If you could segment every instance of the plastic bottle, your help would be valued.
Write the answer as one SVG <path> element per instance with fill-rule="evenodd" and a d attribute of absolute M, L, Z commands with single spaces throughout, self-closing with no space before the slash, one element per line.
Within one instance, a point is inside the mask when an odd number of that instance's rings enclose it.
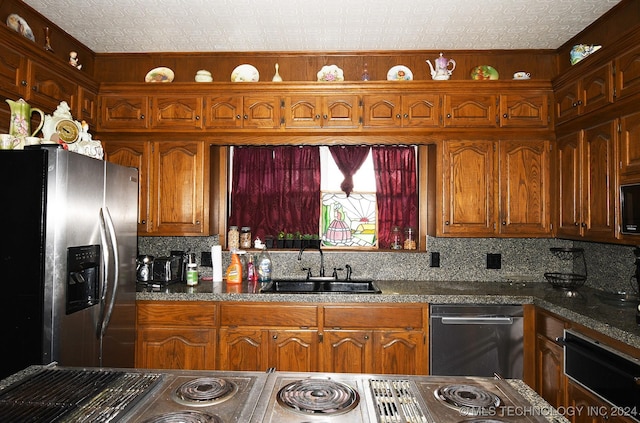
<path fill-rule="evenodd" d="M 188 286 L 194 286 L 198 284 L 198 275 L 197 264 L 195 263 L 189 263 L 188 265 L 187 263 L 186 281 Z"/>
<path fill-rule="evenodd" d="M 233 252 L 232 257 L 231 264 L 228 266 L 226 274 L 227 284 L 238 284 L 242 283 L 242 265 L 238 254 L 234 253 Z"/>
<path fill-rule="evenodd" d="M 247 270 L 247 280 L 254 283 L 258 281 L 258 272 L 254 262 L 254 257 L 253 253 L 248 255 Z"/>
<path fill-rule="evenodd" d="M 258 280 L 262 283 L 266 282 L 270 282 L 272 278 L 272 262 L 269 254 L 267 250 L 266 246 L 264 246 L 260 254 L 258 261 Z"/>

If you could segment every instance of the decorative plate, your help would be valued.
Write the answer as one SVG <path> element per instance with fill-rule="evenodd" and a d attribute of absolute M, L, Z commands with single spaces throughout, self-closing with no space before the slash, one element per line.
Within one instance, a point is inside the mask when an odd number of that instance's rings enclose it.
<path fill-rule="evenodd" d="M 335 82 L 333 81 L 340 82 L 344 80 L 343 70 L 335 65 L 329 65 L 323 67 L 317 74 L 317 80 L 320 81 Z"/>
<path fill-rule="evenodd" d="M 495 80 L 499 79 L 499 74 L 497 70 L 490 66 L 486 65 L 482 65 L 474 68 L 471 72 L 471 79 L 476 80 Z"/>
<path fill-rule="evenodd" d="M 231 82 L 259 82 L 259 73 L 257 69 L 253 66 L 248 64 L 243 64 L 238 66 L 232 71 L 231 78 Z"/>
<path fill-rule="evenodd" d="M 413 80 L 413 75 L 411 70 L 405 66 L 401 65 L 397 65 L 389 69 L 387 76 L 387 80 Z"/>
<path fill-rule="evenodd" d="M 23 18 L 16 14 L 10 14 L 7 18 L 6 22 L 9 27 L 32 41 L 36 41 L 34 35 L 31 29 L 27 23 Z"/>
<path fill-rule="evenodd" d="M 172 82 L 174 78 L 174 72 L 170 69 L 166 67 L 160 67 L 150 70 L 145 77 L 145 82 Z"/>

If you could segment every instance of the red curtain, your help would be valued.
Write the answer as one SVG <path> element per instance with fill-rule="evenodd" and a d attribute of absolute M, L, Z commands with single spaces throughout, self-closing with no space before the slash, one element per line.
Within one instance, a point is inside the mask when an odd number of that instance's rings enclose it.
<path fill-rule="evenodd" d="M 403 227 L 410 226 L 417 229 L 417 176 L 415 151 L 414 147 L 394 146 L 371 147 L 376 177 L 376 194 L 378 209 L 378 235 L 380 248 L 389 248 L 391 240 L 390 233 L 391 228 L 396 225 Z"/>
<path fill-rule="evenodd" d="M 234 147 L 233 166 L 230 225 L 251 226 L 253 238 L 257 236 L 264 240 L 266 235 L 276 235 L 283 230 L 287 232 L 318 233 L 320 205 L 320 168 L 319 149 L 315 147 L 282 146 L 284 147 Z"/>
<path fill-rule="evenodd" d="M 339 169 L 345 178 L 341 184 L 341 190 L 346 193 L 347 197 L 349 196 L 354 187 L 352 177 L 364 162 L 371 148 L 367 146 L 331 146 L 329 149 Z"/>
<path fill-rule="evenodd" d="M 305 146 L 301 147 L 278 147 L 274 148 L 275 170 L 275 181 L 280 193 L 279 224 L 278 231 L 284 230 L 285 232 L 294 233 L 298 231 L 303 234 L 317 234 L 319 230 L 320 200 L 320 156 L 318 147 Z"/>

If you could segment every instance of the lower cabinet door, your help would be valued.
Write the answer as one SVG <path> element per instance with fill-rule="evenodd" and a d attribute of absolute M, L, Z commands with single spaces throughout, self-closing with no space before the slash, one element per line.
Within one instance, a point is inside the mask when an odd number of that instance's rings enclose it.
<path fill-rule="evenodd" d="M 216 330 L 211 328 L 195 329 L 189 329 L 182 327 L 174 328 L 138 328 L 138 341 L 136 361 L 136 367 L 145 368 L 168 369 L 201 370 L 214 370 L 216 355 Z"/>

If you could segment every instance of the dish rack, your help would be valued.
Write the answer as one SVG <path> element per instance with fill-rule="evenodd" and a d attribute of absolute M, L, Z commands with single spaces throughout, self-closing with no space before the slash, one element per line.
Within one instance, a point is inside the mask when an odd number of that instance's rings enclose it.
<path fill-rule="evenodd" d="M 575 262 L 577 260 L 581 261 L 582 269 L 582 273 L 571 273 L 549 272 L 545 273 L 544 275 L 547 280 L 554 288 L 571 291 L 583 286 L 587 278 L 587 267 L 583 248 L 550 248 L 550 250 L 554 255 L 562 260 L 571 260 Z"/>

